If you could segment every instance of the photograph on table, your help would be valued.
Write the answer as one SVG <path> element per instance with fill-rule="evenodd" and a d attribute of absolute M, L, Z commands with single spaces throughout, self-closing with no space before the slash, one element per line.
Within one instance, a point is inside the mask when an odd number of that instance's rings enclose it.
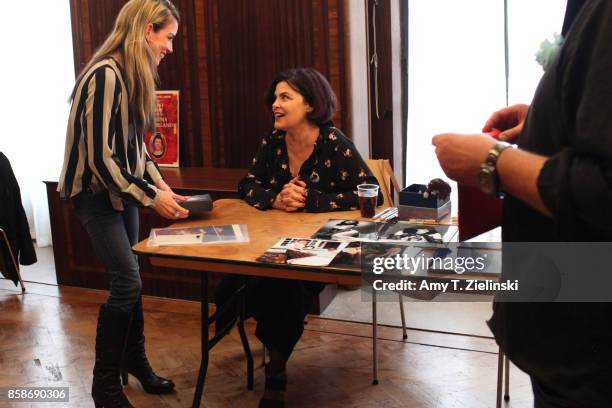
<path fill-rule="evenodd" d="M 457 228 L 448 226 L 435 226 L 411 224 L 396 222 L 383 223 L 379 222 L 335 219 L 330 219 L 327 223 L 320 228 L 313 236 L 314 238 L 325 239 L 331 239 L 340 241 L 351 242 L 389 241 L 410 242 L 419 242 L 440 243 L 452 241 L 457 233 Z"/>
<path fill-rule="evenodd" d="M 330 219 L 327 223 L 320 228 L 313 236 L 314 238 L 325 239 L 329 239 L 349 242 L 354 241 L 361 241 L 365 239 L 374 239 L 377 229 L 377 223 L 369 221 L 363 221 L 339 219 Z"/>
<path fill-rule="evenodd" d="M 328 266 L 338 253 L 346 247 L 348 243 L 342 242 L 316 239 L 294 238 L 281 238 L 276 244 L 259 257 L 257 259 L 258 262 L 266 263 L 287 264 L 311 266 Z"/>
<path fill-rule="evenodd" d="M 147 245 L 152 246 L 180 245 L 205 244 L 238 243 L 248 242 L 248 235 L 246 225 L 230 224 L 226 225 L 214 225 L 187 227 L 161 228 L 152 229 L 150 235 Z"/>

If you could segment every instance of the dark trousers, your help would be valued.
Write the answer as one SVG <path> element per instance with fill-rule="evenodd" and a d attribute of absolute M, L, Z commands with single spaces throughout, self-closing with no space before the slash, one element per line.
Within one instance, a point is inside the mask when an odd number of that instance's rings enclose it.
<path fill-rule="evenodd" d="M 138 240 L 139 219 L 137 207 L 124 202 L 125 211 L 117 211 L 113 208 L 107 191 L 96 193 L 84 192 L 74 197 L 73 202 L 77 213 L 90 238 L 97 256 L 104 265 L 110 276 L 110 292 L 107 304 L 110 310 L 126 312 L 131 312 L 140 296 L 142 285 L 137 257 L 132 251 L 132 247 Z"/>
<path fill-rule="evenodd" d="M 532 376 L 531 378 L 532 387 L 534 398 L 534 408 L 554 408 L 554 406 L 550 405 L 547 401 L 548 398 L 546 397 L 547 393 L 543 390 L 540 384 Z"/>
<path fill-rule="evenodd" d="M 304 329 L 303 325 L 304 319 L 313 300 L 323 289 L 325 285 L 321 283 L 317 283 L 283 279 L 252 277 L 245 277 L 234 275 L 225 275 L 216 289 L 215 300 L 218 309 L 227 304 L 233 293 L 243 285 L 247 284 L 245 308 L 247 317 L 253 317 L 257 320 L 256 337 L 269 349 L 274 349 L 280 353 L 288 360 Z M 220 328 L 231 321 L 236 315 L 236 308 L 230 305 L 226 311 L 218 314 L 216 327 Z"/>

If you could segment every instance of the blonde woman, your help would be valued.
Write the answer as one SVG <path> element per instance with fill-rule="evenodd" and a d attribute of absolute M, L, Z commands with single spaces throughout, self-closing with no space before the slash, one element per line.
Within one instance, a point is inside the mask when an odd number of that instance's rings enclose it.
<path fill-rule="evenodd" d="M 138 206 L 151 207 L 164 217 L 170 219 L 185 218 L 189 212 L 176 203 L 185 198 L 175 194 L 163 180 L 155 163 L 147 156 L 142 132 L 155 130 L 155 90 L 158 77 L 157 66 L 173 49 L 172 42 L 178 31 L 179 13 L 170 0 L 131 0 L 125 4 L 117 16 L 113 30 L 91 59 L 78 77 L 71 97 L 72 105 L 68 123 L 64 163 L 58 189 L 62 198 L 70 198 L 82 223 L 88 232 L 97 255 L 110 274 L 110 295 L 100 308 L 95 347 L 96 357 L 93 375 L 92 396 L 96 407 L 132 407 L 121 388 L 120 371 L 125 385 L 128 372 L 138 378 L 147 393 L 166 393 L 174 390 L 174 383 L 155 374 L 147 360 L 144 345 L 141 287 L 138 262 L 130 247 L 138 240 Z"/>

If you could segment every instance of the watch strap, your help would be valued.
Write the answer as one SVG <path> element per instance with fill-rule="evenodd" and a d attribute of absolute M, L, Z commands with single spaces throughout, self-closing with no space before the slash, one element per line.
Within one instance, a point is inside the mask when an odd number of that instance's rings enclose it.
<path fill-rule="evenodd" d="M 486 190 L 481 186 L 483 192 L 496 195 L 501 198 L 503 197 L 503 193 L 501 192 L 499 178 L 497 170 L 497 164 L 499 157 L 503 151 L 513 146 L 511 144 L 504 142 L 496 142 L 488 152 L 484 162 L 482 163 L 480 172 L 488 181 Z"/>

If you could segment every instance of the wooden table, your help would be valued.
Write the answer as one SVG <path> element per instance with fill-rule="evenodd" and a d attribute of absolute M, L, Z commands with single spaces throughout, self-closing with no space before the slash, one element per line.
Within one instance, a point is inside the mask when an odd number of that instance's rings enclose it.
<path fill-rule="evenodd" d="M 262 264 L 254 260 L 283 237 L 310 237 L 331 218 L 341 219 L 364 220 L 357 211 L 348 211 L 328 213 L 288 213 L 277 210 L 259 211 L 240 200 L 232 199 L 222 199 L 214 202 L 214 210 L 202 218 L 179 222 L 173 225 L 185 227 L 192 226 L 234 224 L 244 224 L 248 225 L 249 243 L 236 244 L 147 247 L 147 242 L 143 241 L 134 246 L 134 251 L 139 254 L 147 255 L 154 266 L 187 269 L 201 271 L 201 364 L 192 407 L 199 407 L 208 364 L 208 353 L 213 344 L 209 345 L 208 284 L 208 272 L 218 272 L 242 275 L 290 279 L 350 285 L 358 285 L 362 283 L 361 271 L 335 267 L 313 267 L 293 265 Z M 374 295 L 372 300 L 373 324 L 373 383 L 377 383 L 376 325 L 376 299 Z M 435 274 L 432 279 L 458 279 L 456 274 L 451 275 Z M 252 373 L 252 360 L 248 346 L 244 349 L 247 354 L 249 369 Z"/>
<path fill-rule="evenodd" d="M 351 285 L 360 285 L 362 276 L 359 271 L 347 269 L 310 267 L 306 266 L 262 264 L 254 261 L 282 237 L 311 237 L 329 218 L 352 219 L 361 219 L 358 211 L 348 211 L 328 213 L 288 213 L 277 210 L 260 211 L 237 199 L 222 199 L 214 202 L 213 210 L 205 217 L 173 224 L 173 226 L 189 226 L 235 224 L 247 224 L 250 242 L 234 244 L 146 247 L 146 241 L 142 241 L 134 247 L 135 252 L 147 255 L 153 265 L 205 271 L 292 279 Z"/>

